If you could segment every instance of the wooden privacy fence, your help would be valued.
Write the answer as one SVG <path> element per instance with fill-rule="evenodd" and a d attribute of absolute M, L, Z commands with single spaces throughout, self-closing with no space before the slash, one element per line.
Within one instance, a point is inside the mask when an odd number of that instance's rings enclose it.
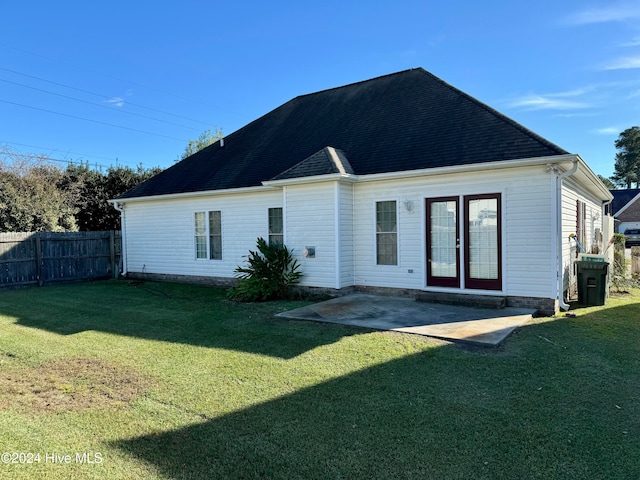
<path fill-rule="evenodd" d="M 25 233 L 0 233 L 0 288 L 33 284 L 43 285 L 54 282 L 71 281 L 117 277 L 121 270 L 121 234 L 118 230 L 104 232 L 47 232 Z"/>
<path fill-rule="evenodd" d="M 631 273 L 634 274 L 640 274 L 640 247 L 635 246 L 631 248 Z"/>

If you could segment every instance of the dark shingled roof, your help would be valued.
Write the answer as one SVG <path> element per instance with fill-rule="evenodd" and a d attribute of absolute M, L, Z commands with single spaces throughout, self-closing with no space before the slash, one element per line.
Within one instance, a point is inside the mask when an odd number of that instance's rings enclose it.
<path fill-rule="evenodd" d="M 625 189 L 621 190 L 609 190 L 613 196 L 613 200 L 610 207 L 610 210 L 613 216 L 614 215 L 632 200 L 640 193 L 640 189 Z"/>
<path fill-rule="evenodd" d="M 345 174 L 354 174 L 354 171 L 343 152 L 332 147 L 325 147 L 325 148 L 302 161 L 273 178 L 272 180 L 279 180 L 338 173 Z"/>
<path fill-rule="evenodd" d="M 119 199 L 258 186 L 264 181 L 281 177 L 287 170 L 297 176 L 309 166 L 304 164 L 329 146 L 339 149 L 348 160 L 354 174 L 361 175 L 559 155 L 567 152 L 491 108 L 422 69 L 417 68 L 361 82 L 297 97 L 226 137 L 223 146 L 218 142 L 185 159 L 122 195 Z M 307 175 L 331 172 L 309 169 Z"/>

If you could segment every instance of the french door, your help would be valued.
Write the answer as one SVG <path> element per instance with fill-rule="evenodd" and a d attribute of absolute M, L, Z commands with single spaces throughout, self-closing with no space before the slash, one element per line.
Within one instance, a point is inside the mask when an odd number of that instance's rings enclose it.
<path fill-rule="evenodd" d="M 460 198 L 455 196 L 426 199 L 427 253 L 427 285 L 459 288 L 461 284 L 461 270 L 463 271 L 464 287 L 470 289 L 502 290 L 501 267 L 501 197 L 499 193 L 492 194 L 470 195 L 462 197 L 464 210 L 460 211 Z M 461 266 L 461 249 L 463 253 L 463 263 Z"/>
<path fill-rule="evenodd" d="M 453 287 L 460 287 L 460 270 L 459 266 L 460 258 L 459 202 L 458 197 L 431 198 L 426 200 L 427 222 L 427 283 L 432 286 Z"/>

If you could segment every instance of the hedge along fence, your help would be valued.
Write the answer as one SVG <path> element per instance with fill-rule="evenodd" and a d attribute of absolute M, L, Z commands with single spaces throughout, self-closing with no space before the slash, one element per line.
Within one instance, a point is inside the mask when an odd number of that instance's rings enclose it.
<path fill-rule="evenodd" d="M 36 284 L 41 286 L 50 283 L 64 281 L 75 281 L 117 277 L 121 270 L 121 234 L 118 230 L 104 232 L 48 232 L 26 233 L 0 233 L 0 288 Z"/>

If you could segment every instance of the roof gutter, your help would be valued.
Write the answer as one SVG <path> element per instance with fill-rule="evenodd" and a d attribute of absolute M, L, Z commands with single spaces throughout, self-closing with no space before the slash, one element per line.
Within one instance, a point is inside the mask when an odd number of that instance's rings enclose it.
<path fill-rule="evenodd" d="M 280 187 L 290 185 L 297 185 L 313 183 L 333 181 L 346 182 L 355 182 L 362 178 L 356 175 L 344 173 L 333 173 L 331 174 L 317 175 L 313 176 L 297 177 L 288 179 L 272 180 L 263 181 L 262 185 L 270 187 Z"/>
<path fill-rule="evenodd" d="M 360 182 L 396 179 L 425 176 L 443 175 L 470 172 L 502 169 L 545 165 L 573 161 L 577 158 L 575 154 L 565 154 L 556 156 L 536 157 L 522 159 L 506 160 L 490 162 L 429 168 L 424 169 L 363 175 L 356 176 L 357 181 Z"/>
<path fill-rule="evenodd" d="M 249 192 L 253 193 L 263 191 L 273 191 L 273 187 L 259 186 L 255 186 L 253 187 L 231 188 L 230 189 L 212 190 L 190 192 L 167 194 L 137 197 L 108 199 L 107 202 L 115 205 L 117 203 L 122 204 L 135 202 L 150 201 L 173 199 L 180 199 L 207 196 L 220 195 L 241 194 Z"/>

